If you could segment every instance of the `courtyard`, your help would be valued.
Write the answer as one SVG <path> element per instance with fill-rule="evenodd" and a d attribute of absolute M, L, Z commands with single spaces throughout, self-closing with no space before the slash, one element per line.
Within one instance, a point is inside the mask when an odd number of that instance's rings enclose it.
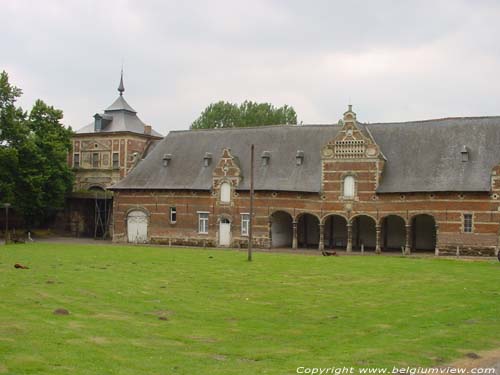
<path fill-rule="evenodd" d="M 1 246 L 0 254 L 0 373 L 25 374 L 32 373 L 55 374 L 188 374 L 199 373 L 222 374 L 294 374 L 298 367 L 442 366 L 471 354 L 498 348 L 500 333 L 499 315 L 500 307 L 499 262 L 492 260 L 462 260 L 390 256 L 352 256 L 324 257 L 282 253 L 256 252 L 253 262 L 247 262 L 245 252 L 232 250 L 173 248 L 145 246 L 110 246 L 106 244 L 35 243 Z M 15 263 L 27 266 L 27 270 L 14 268 Z M 59 309 L 67 310 L 67 314 L 53 313 Z"/>

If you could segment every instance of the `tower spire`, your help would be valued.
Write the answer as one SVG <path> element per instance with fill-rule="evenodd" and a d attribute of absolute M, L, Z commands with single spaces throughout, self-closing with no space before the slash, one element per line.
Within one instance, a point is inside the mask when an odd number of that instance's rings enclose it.
<path fill-rule="evenodd" d="M 120 96 L 122 96 L 124 91 L 125 91 L 124 85 L 123 82 L 123 68 L 122 66 L 121 72 L 121 76 L 119 85 L 118 90 L 120 94 Z"/>

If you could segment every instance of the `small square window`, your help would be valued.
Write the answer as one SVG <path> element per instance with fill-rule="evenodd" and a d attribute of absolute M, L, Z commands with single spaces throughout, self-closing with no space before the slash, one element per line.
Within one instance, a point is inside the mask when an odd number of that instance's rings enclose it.
<path fill-rule="evenodd" d="M 246 213 L 245 214 L 241 214 L 241 235 L 244 236 L 248 236 L 249 234 L 250 219 L 250 215 Z"/>
<path fill-rule="evenodd" d="M 176 207 L 170 207 L 170 223 L 175 224 L 177 220 L 177 214 Z"/>
<path fill-rule="evenodd" d="M 472 214 L 464 214 L 463 216 L 464 224 L 463 229 L 464 227 L 464 233 L 472 233 L 473 225 L 473 218 Z"/>

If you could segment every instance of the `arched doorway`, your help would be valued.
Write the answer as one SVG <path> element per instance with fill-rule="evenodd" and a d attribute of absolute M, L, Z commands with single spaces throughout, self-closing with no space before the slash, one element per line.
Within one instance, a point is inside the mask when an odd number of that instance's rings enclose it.
<path fill-rule="evenodd" d="M 381 230 L 381 241 L 383 250 L 402 251 L 406 244 L 406 227 L 405 220 L 401 217 L 397 215 L 388 215 L 382 219 Z"/>
<path fill-rule="evenodd" d="M 436 247 L 436 223 L 434 217 L 430 215 L 426 214 L 420 214 L 413 217 L 411 222 L 412 234 L 412 251 L 434 251 Z"/>
<path fill-rule="evenodd" d="M 132 243 L 146 243 L 148 239 L 148 219 L 147 215 L 144 211 L 140 210 L 132 210 L 127 216 L 127 229 L 128 241 Z"/>
<path fill-rule="evenodd" d="M 343 217 L 339 215 L 329 215 L 324 222 L 324 240 L 325 248 L 334 249 L 346 249 L 347 243 L 347 220 Z"/>
<path fill-rule="evenodd" d="M 271 220 L 271 246 L 275 248 L 291 247 L 293 238 L 293 220 L 291 215 L 286 212 L 282 211 L 277 211 L 272 214 L 270 218 Z"/>
<path fill-rule="evenodd" d="M 355 217 L 352 221 L 352 243 L 353 249 L 360 250 L 363 245 L 364 250 L 374 250 L 376 246 L 376 224 L 375 220 L 371 217 L 366 215 L 360 215 Z"/>
<path fill-rule="evenodd" d="M 227 218 L 222 217 L 219 221 L 219 246 L 230 246 L 231 240 L 231 223 L 229 219 Z"/>
<path fill-rule="evenodd" d="M 298 246 L 301 248 L 313 248 L 317 249 L 319 244 L 319 219 L 315 216 L 311 214 L 305 213 L 300 215 L 299 219 L 297 223 L 297 236 Z"/>

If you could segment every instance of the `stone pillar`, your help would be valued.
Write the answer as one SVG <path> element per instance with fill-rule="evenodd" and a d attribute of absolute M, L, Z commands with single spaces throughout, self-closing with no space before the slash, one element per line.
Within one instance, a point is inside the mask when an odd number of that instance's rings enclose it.
<path fill-rule="evenodd" d="M 406 224 L 405 226 L 406 230 L 405 243 L 405 255 L 410 255 L 411 253 L 411 238 L 412 234 L 411 232 L 412 228 L 411 224 Z"/>
<path fill-rule="evenodd" d="M 269 219 L 268 224 L 268 249 L 271 249 L 272 247 L 272 221 L 273 220 Z"/>
<path fill-rule="evenodd" d="M 348 222 L 347 225 L 347 244 L 346 251 L 348 252 L 352 252 L 352 222 Z"/>
<path fill-rule="evenodd" d="M 376 227 L 376 242 L 375 253 L 380 254 L 381 252 L 380 239 L 381 241 L 381 225 L 377 224 Z"/>
<path fill-rule="evenodd" d="M 322 252 L 324 251 L 324 225 L 325 224 L 321 223 L 319 225 L 319 243 L 318 250 Z"/>
<path fill-rule="evenodd" d="M 297 235 L 297 222 L 295 221 L 293 221 L 292 226 L 293 230 L 292 237 L 292 248 L 296 250 L 298 246 Z"/>
<path fill-rule="evenodd" d="M 436 222 L 435 227 L 435 256 L 439 256 L 439 248 L 438 244 L 439 236 L 439 226 Z"/>

